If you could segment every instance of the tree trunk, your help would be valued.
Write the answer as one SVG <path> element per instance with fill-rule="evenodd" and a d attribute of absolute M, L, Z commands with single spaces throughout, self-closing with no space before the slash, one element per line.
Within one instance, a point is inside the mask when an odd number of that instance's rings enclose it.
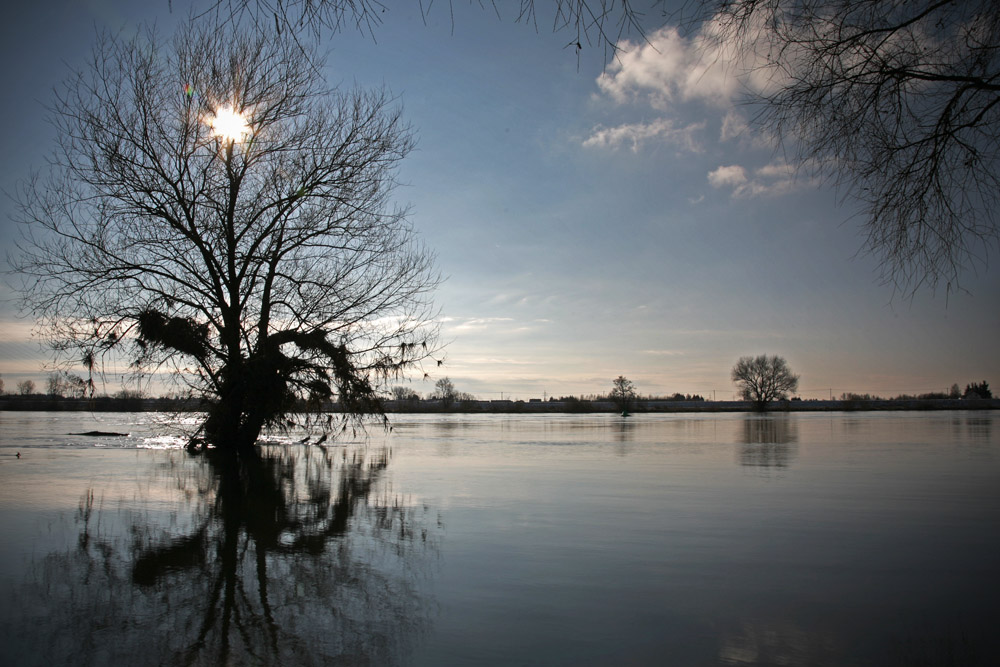
<path fill-rule="evenodd" d="M 224 391 L 220 392 L 219 400 L 209 409 L 204 429 L 206 440 L 218 449 L 236 453 L 246 451 L 254 446 L 263 428 L 264 418 L 254 407 L 254 400 L 247 394 L 255 389 L 248 385 L 242 372 L 237 371 L 231 374 Z"/>

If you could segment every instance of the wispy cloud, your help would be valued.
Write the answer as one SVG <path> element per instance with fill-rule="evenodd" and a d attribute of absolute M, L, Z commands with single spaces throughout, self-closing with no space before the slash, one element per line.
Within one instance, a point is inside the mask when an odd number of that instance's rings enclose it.
<path fill-rule="evenodd" d="M 531 360 L 508 358 L 486 357 L 469 357 L 462 360 L 465 364 L 470 365 L 480 366 L 484 365 L 489 366 L 539 366 L 542 362 L 535 360 Z"/>
<path fill-rule="evenodd" d="M 664 334 L 693 337 L 695 338 L 716 337 L 752 339 L 784 339 L 788 337 L 788 333 L 784 331 L 774 330 L 735 329 L 729 328 L 704 328 L 702 329 L 668 329 L 663 331 Z"/>
<path fill-rule="evenodd" d="M 535 332 L 550 326 L 552 321 L 545 318 L 522 319 L 503 316 L 465 317 L 457 317 L 453 316 L 441 319 L 447 334 L 477 337 L 490 336 L 497 336 L 508 337 L 514 335 L 519 336 L 528 333 Z"/>
<path fill-rule="evenodd" d="M 807 177 L 799 177 L 795 167 L 784 162 L 778 161 L 750 171 L 739 165 L 724 165 L 708 173 L 707 178 L 710 185 L 717 189 L 730 189 L 733 198 L 745 198 L 768 197 L 783 195 L 814 183 L 814 179 Z"/>
<path fill-rule="evenodd" d="M 453 331 L 462 331 L 481 330 L 489 328 L 500 323 L 512 322 L 514 318 L 506 317 L 488 317 L 466 318 L 456 318 L 452 317 L 445 318 Z"/>
<path fill-rule="evenodd" d="M 676 127 L 672 120 L 665 118 L 660 118 L 647 123 L 624 124 L 614 127 L 606 127 L 598 126 L 583 143 L 584 148 L 617 148 L 626 144 L 636 153 L 643 145 L 652 140 L 672 145 L 679 149 L 691 152 L 701 152 L 701 147 L 694 135 L 705 128 L 705 122 L 694 123 L 681 127 Z"/>
<path fill-rule="evenodd" d="M 30 320 L 9 318 L 0 318 L 0 342 L 28 342 L 33 340 L 35 331 L 37 327 L 36 323 Z"/>
<path fill-rule="evenodd" d="M 720 134 L 720 140 L 724 142 L 733 139 L 738 139 L 749 135 L 749 126 L 744 116 L 736 111 L 731 109 L 726 114 L 723 119 Z"/>
<path fill-rule="evenodd" d="M 658 356 L 684 356 L 686 352 L 679 350 L 667 350 L 647 349 L 640 352 L 645 355 Z"/>

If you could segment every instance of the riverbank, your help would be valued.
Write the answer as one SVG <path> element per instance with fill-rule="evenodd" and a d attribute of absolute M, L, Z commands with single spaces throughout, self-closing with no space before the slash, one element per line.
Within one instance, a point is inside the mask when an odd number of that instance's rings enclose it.
<path fill-rule="evenodd" d="M 534 399 L 527 401 L 515 400 L 467 400 L 448 403 L 438 400 L 385 401 L 385 412 L 403 414 L 444 413 L 617 413 L 621 410 L 611 401 L 578 399 L 545 401 Z M 204 403 L 193 399 L 99 397 L 86 399 L 38 396 L 0 396 L 0 411 L 77 411 L 100 412 L 196 412 L 204 409 Z M 769 406 L 768 412 L 886 411 L 971 410 L 1000 410 L 1000 399 L 892 399 L 854 400 L 795 400 L 776 402 Z M 753 403 L 746 401 L 706 401 L 638 400 L 629 408 L 631 413 L 744 412 L 753 411 Z M 330 412 L 340 412 L 339 405 L 333 402 L 324 408 Z"/>
<path fill-rule="evenodd" d="M 461 401 L 446 407 L 439 401 L 388 401 L 386 407 L 390 413 L 433 413 L 437 412 L 478 413 L 620 413 L 620 408 L 610 401 L 593 400 L 551 401 L 532 400 L 526 401 L 493 400 L 489 401 Z M 1000 410 L 1000 399 L 916 399 L 888 400 L 796 400 L 776 402 L 768 406 L 768 412 L 892 411 L 965 410 Z M 753 411 L 753 403 L 748 401 L 705 401 L 639 400 L 629 408 L 629 413 L 716 413 Z"/>

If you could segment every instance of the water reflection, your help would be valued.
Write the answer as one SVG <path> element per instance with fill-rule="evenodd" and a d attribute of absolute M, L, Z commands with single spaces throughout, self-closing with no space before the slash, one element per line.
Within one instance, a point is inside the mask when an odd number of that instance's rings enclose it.
<path fill-rule="evenodd" d="M 142 482 L 136 498 L 105 498 L 100 489 L 88 490 L 75 517 L 78 533 L 75 546 L 34 560 L 25 585 L 15 593 L 17 626 L 4 634 L 15 638 L 13 664 L 392 664 L 400 661 L 428 626 L 428 605 L 418 584 L 424 578 L 439 528 L 428 507 L 406 505 L 383 481 L 391 457 L 388 450 L 377 451 L 274 446 L 261 448 L 258 456 L 236 462 L 168 455 L 148 484 Z"/>
<path fill-rule="evenodd" d="M 785 415 L 769 415 L 765 416 L 748 416 L 742 420 L 741 429 L 736 438 L 740 446 L 739 455 L 741 465 L 758 468 L 786 468 L 797 453 L 798 433 L 798 423 Z"/>
<path fill-rule="evenodd" d="M 620 421 L 610 426 L 613 440 L 615 447 L 614 451 L 617 457 L 624 458 L 630 455 L 634 449 L 638 431 L 636 421 L 620 417 Z"/>
<path fill-rule="evenodd" d="M 960 437 L 974 444 L 986 444 L 991 443 L 993 419 L 988 416 L 969 415 L 964 420 L 964 429 L 959 428 Z"/>
<path fill-rule="evenodd" d="M 836 645 L 833 639 L 820 633 L 808 631 L 787 620 L 766 621 L 759 619 L 754 621 L 741 623 L 738 629 L 722 636 L 718 656 L 720 664 L 727 665 L 765 666 L 770 665 L 810 665 L 816 667 L 836 664 L 835 653 Z"/>

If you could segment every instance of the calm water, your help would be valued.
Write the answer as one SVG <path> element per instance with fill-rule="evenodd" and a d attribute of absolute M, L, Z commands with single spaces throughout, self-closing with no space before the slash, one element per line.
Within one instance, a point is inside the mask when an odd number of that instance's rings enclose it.
<path fill-rule="evenodd" d="M 238 476 L 178 449 L 177 424 L 161 414 L 0 413 L 0 664 L 32 664 L 769 665 L 993 665 L 1000 654 L 1000 413 L 841 413 L 755 416 L 737 414 L 605 416 L 398 416 L 392 432 L 322 448 L 291 444 L 301 433 L 262 449 L 262 457 Z M 95 429 L 130 433 L 128 437 L 91 438 L 67 434 Z"/>

